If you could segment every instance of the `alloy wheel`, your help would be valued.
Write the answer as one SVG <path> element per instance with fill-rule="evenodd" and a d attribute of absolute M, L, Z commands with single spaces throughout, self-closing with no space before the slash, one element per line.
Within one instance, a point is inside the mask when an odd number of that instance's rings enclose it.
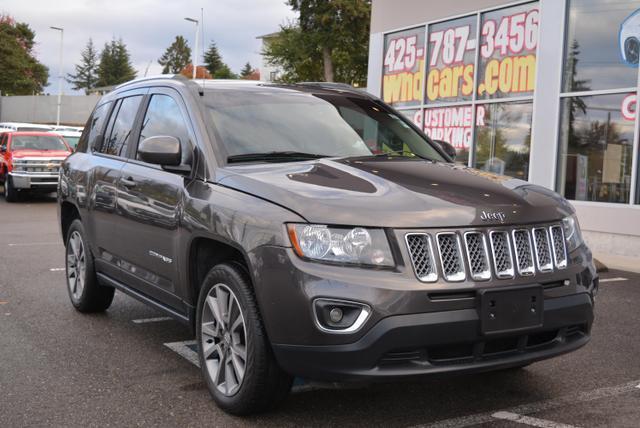
<path fill-rule="evenodd" d="M 66 265 L 67 280 L 69 288 L 74 300 L 79 300 L 82 295 L 85 283 L 86 261 L 86 254 L 84 244 L 82 237 L 78 231 L 74 230 L 71 234 L 67 247 L 67 267 Z"/>
<path fill-rule="evenodd" d="M 209 290 L 202 310 L 200 343 L 207 371 L 217 390 L 225 396 L 232 396 L 240 389 L 245 374 L 247 353 L 246 329 L 243 314 L 236 296 L 230 288 L 223 284 L 216 284 Z"/>

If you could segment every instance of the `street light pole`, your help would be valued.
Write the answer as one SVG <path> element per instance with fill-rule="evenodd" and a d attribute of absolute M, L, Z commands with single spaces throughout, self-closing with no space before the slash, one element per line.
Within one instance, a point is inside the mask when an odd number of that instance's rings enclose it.
<path fill-rule="evenodd" d="M 196 27 L 195 34 L 195 43 L 194 41 L 195 48 L 193 52 L 193 61 L 192 59 L 193 64 L 192 79 L 194 79 L 195 81 L 196 75 L 197 61 L 198 45 L 199 23 L 199 21 L 195 19 L 187 17 L 183 18 L 190 22 L 191 22 L 195 23 Z"/>
<path fill-rule="evenodd" d="M 60 27 L 51 26 L 50 28 L 60 32 L 60 40 L 59 57 L 58 80 L 58 94 L 57 105 L 56 126 L 59 126 L 60 124 L 61 104 L 63 71 L 63 39 L 64 29 Z"/>

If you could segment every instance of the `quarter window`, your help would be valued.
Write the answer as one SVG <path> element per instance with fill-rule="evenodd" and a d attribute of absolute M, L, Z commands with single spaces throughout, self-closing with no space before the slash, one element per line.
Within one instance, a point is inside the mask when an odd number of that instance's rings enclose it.
<path fill-rule="evenodd" d="M 176 138 L 180 141 L 182 150 L 182 163 L 187 164 L 190 160 L 191 148 L 189 132 L 179 105 L 173 98 L 167 95 L 160 94 L 156 94 L 151 97 L 143 122 L 138 144 L 146 138 L 154 136 L 171 136 Z"/>
<path fill-rule="evenodd" d="M 104 141 L 99 152 L 115 156 L 125 156 L 130 138 L 130 136 L 142 96 L 138 95 L 125 98 L 119 101 L 115 108 L 106 133 Z"/>

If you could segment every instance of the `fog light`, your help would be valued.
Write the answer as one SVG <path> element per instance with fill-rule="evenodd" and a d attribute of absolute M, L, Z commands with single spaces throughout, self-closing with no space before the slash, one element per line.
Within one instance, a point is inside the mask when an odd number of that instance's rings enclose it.
<path fill-rule="evenodd" d="M 321 331 L 332 333 L 341 333 L 346 334 L 355 332 L 361 328 L 370 316 L 371 310 L 369 306 L 361 303 L 341 300 L 320 298 L 314 301 L 313 306 L 316 324 Z"/>
<path fill-rule="evenodd" d="M 338 323 L 342 320 L 343 316 L 343 313 L 341 309 L 336 307 L 332 309 L 331 310 L 329 314 L 331 322 Z"/>

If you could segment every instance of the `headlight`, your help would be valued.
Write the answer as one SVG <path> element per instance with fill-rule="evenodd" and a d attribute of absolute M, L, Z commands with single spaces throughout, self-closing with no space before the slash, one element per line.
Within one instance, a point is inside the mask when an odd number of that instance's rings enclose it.
<path fill-rule="evenodd" d="M 352 228 L 335 228 L 324 225 L 291 224 L 287 225 L 289 236 L 296 253 L 301 257 L 322 261 L 357 264 L 375 266 L 393 266 L 394 262 L 386 235 L 382 229 L 368 229 L 360 227 Z"/>
<path fill-rule="evenodd" d="M 583 239 L 580 230 L 579 224 L 576 215 L 570 215 L 572 216 L 565 217 L 562 222 L 564 230 L 564 233 L 567 244 L 567 248 L 569 252 L 573 251 L 577 248 L 583 243 Z"/>

